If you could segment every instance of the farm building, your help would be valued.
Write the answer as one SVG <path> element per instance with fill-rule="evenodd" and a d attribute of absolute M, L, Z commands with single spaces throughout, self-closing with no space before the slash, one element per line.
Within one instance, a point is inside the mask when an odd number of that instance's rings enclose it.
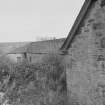
<path fill-rule="evenodd" d="M 67 38 L 64 42 L 61 48 L 61 50 L 65 55 L 66 68 L 67 80 L 67 86 L 68 92 L 67 92 L 69 99 L 70 105 L 74 105 L 74 104 L 79 105 L 105 105 L 105 60 L 105 0 L 85 0 L 85 1 L 81 10 Z"/>
<path fill-rule="evenodd" d="M 40 62 L 43 56 L 46 56 L 44 55 L 54 52 L 56 52 L 54 53 L 58 52 L 59 49 L 63 43 L 65 39 L 63 37 L 62 39 L 58 39 L 50 40 L 43 41 L 31 42 L 27 44 L 26 45 L 15 49 L 8 53 L 7 56 L 12 59 L 13 59 L 13 61 L 17 63 L 25 61 L 28 62 L 33 63 Z"/>

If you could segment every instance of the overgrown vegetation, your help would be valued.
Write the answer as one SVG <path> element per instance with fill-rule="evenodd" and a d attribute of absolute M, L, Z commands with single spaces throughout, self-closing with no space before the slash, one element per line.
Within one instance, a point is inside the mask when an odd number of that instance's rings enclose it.
<path fill-rule="evenodd" d="M 62 62 L 62 57 L 55 54 L 51 54 L 47 55 L 43 58 L 41 63 L 39 64 L 28 64 L 28 63 L 17 65 L 11 65 L 11 66 L 6 64 L 2 65 L 0 65 L 0 83 L 1 81 L 0 90 L 2 92 L 4 92 L 4 95 L 1 101 L 1 104 L 7 101 L 9 103 L 13 105 L 65 105 L 66 103 L 66 81 L 65 68 L 63 63 Z"/>

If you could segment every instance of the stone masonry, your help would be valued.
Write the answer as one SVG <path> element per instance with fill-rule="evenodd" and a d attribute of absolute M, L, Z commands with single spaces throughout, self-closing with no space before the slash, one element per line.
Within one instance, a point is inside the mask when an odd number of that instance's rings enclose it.
<path fill-rule="evenodd" d="M 99 0 L 97 0 L 91 7 L 80 26 L 76 36 L 72 43 L 71 47 L 69 49 L 68 53 L 65 57 L 66 65 L 67 85 L 69 101 L 71 103 L 76 102 L 81 104 L 79 105 L 105 105 L 105 101 L 104 103 L 105 97 L 105 5 L 105 1 Z"/>

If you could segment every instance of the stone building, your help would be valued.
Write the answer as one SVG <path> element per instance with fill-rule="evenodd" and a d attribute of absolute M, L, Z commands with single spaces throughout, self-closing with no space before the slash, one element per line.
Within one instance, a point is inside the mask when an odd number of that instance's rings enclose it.
<path fill-rule="evenodd" d="M 61 51 L 64 53 L 65 57 L 66 66 L 67 82 L 67 87 L 68 91 L 67 93 L 69 98 L 69 102 L 73 104 L 70 105 L 74 105 L 73 103 L 78 103 L 75 105 L 78 105 L 79 102 L 80 104 L 81 105 L 105 105 L 105 60 L 105 0 L 85 0 L 85 1 L 81 10 L 67 38 L 63 44 L 61 48 Z"/>

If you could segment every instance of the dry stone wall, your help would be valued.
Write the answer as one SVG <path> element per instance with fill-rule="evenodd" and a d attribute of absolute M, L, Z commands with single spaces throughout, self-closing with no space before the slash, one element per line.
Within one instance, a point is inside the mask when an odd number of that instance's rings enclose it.
<path fill-rule="evenodd" d="M 65 58 L 66 64 L 67 83 L 68 93 L 69 101 L 73 103 L 73 99 L 74 100 L 75 100 L 74 102 L 79 103 L 82 105 L 105 105 L 105 101 L 104 103 L 105 97 L 105 9 L 104 4 L 102 7 L 101 4 L 102 3 L 100 0 L 94 3 L 90 9 L 87 14 L 87 15 L 83 21 L 84 25 L 81 25 L 78 31 L 80 32 L 76 35 L 76 36 L 72 44 L 68 54 Z"/>

